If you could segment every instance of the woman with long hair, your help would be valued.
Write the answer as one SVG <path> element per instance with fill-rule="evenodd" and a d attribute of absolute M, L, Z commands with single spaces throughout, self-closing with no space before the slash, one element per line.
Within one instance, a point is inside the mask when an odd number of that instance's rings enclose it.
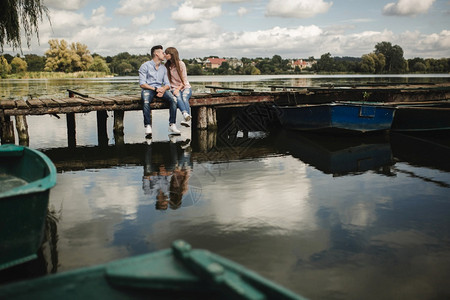
<path fill-rule="evenodd" d="M 186 122 L 181 122 L 181 125 L 189 127 L 189 123 L 187 123 L 191 118 L 190 113 L 190 109 L 189 100 L 192 95 L 192 91 L 191 86 L 187 78 L 187 71 L 185 63 L 179 58 L 179 54 L 176 48 L 172 47 L 168 47 L 165 51 L 165 57 L 167 61 L 165 65 L 168 70 L 168 76 L 171 86 L 171 90 L 173 95 L 177 97 L 177 104 L 181 111 Z"/>

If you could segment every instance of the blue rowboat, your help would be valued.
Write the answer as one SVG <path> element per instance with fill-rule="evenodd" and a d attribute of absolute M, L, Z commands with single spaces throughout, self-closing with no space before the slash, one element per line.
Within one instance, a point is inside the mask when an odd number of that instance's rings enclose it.
<path fill-rule="evenodd" d="M 354 132 L 361 133 L 377 131 L 390 130 L 395 111 L 395 107 L 373 104 L 349 102 L 336 102 L 334 103 L 304 105 L 277 107 L 280 122 L 285 128 L 289 129 L 307 131 L 331 131 Z"/>
<path fill-rule="evenodd" d="M 199 249 L 191 249 L 191 245 L 179 239 L 173 243 L 171 248 L 144 255 L 132 257 L 105 264 L 52 275 L 0 287 L 0 299 L 278 299 L 306 299 L 274 283 L 247 269 L 240 265 L 208 251 Z"/>
<path fill-rule="evenodd" d="M 56 169 L 50 159 L 42 153 L 27 147 L 6 144 L 0 146 L 0 270 L 35 259 L 43 238 L 45 221 L 47 214 L 49 191 L 56 183 Z"/>

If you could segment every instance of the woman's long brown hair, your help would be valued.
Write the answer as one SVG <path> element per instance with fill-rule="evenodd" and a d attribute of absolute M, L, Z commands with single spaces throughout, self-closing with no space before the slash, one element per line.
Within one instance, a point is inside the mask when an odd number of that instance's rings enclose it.
<path fill-rule="evenodd" d="M 168 47 L 165 51 L 166 54 L 170 54 L 171 56 L 170 60 L 167 61 L 166 64 L 167 69 L 169 70 L 168 75 L 169 81 L 172 81 L 170 69 L 174 67 L 175 67 L 178 74 L 183 84 L 185 84 L 183 79 L 181 70 L 179 62 L 180 61 L 179 56 L 179 54 L 176 48 L 172 47 Z"/>

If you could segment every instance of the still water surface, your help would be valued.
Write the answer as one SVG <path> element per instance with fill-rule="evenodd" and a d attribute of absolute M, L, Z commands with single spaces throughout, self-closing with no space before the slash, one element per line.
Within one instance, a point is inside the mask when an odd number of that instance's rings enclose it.
<path fill-rule="evenodd" d="M 47 116 L 28 117 L 30 146 L 43 151 L 53 160 L 59 171 L 57 186 L 51 190 L 49 209 L 56 220 L 56 231 L 50 231 L 43 250 L 46 263 L 45 272 L 59 272 L 106 262 L 166 248 L 176 239 L 184 239 L 196 248 L 204 248 L 235 261 L 311 299 L 442 299 L 450 297 L 450 288 L 447 283 L 450 272 L 450 144 L 447 135 L 434 138 L 394 134 L 362 137 L 334 137 L 302 134 L 275 128 L 265 131 L 233 134 L 220 128 L 207 136 L 208 146 L 200 145 L 200 138 L 184 129 L 181 136 L 171 142 L 167 134 L 167 111 L 154 111 L 154 137 L 150 146 L 143 138 L 141 112 L 126 112 L 124 144 L 116 145 L 112 132 L 112 118 L 108 119 L 109 146 L 97 146 L 95 113 L 77 115 L 77 148 L 67 148 L 65 120 Z M 200 92 L 205 85 L 216 84 L 239 87 L 260 87 L 275 84 L 310 85 L 333 81 L 374 80 L 370 78 L 275 78 L 264 80 L 211 77 L 192 81 L 195 89 Z M 136 78 L 120 78 L 111 80 L 84 80 L 76 89 L 89 94 L 114 93 L 131 93 L 129 89 L 137 84 Z M 51 83 L 46 87 L 65 98 L 65 89 L 73 87 Z M 8 82 L 9 90 L 19 97 L 26 95 L 21 92 L 20 83 Z M 388 80 L 415 80 L 422 82 L 430 79 L 394 77 Z M 41 93 L 34 82 L 27 81 L 30 89 Z M 188 137 L 191 141 L 190 147 L 184 147 Z"/>

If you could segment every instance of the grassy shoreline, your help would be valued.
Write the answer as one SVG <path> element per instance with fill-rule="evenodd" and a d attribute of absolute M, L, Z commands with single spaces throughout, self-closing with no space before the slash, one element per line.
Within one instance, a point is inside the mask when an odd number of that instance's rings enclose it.
<path fill-rule="evenodd" d="M 81 71 L 79 72 L 66 73 L 64 72 L 27 72 L 7 75 L 5 79 L 61 79 L 82 78 L 96 78 L 109 77 L 113 77 L 113 75 L 105 72 Z"/>

